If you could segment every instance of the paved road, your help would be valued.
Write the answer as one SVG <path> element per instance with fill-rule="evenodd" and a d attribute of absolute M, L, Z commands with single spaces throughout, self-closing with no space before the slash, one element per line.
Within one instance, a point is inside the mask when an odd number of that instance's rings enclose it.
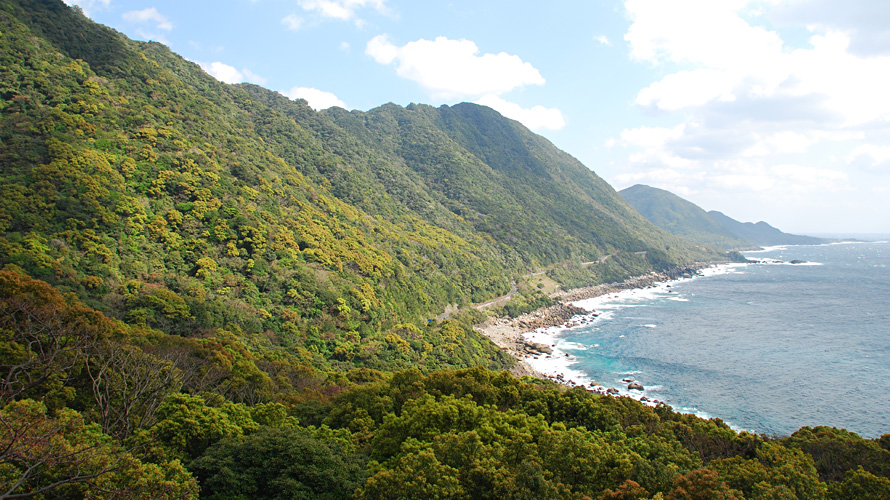
<path fill-rule="evenodd" d="M 518 291 L 515 280 L 511 281 L 511 290 L 507 294 L 490 301 L 472 306 L 475 310 L 483 311 L 504 305 L 509 302 Z M 603 263 L 614 255 L 608 254 L 595 261 L 586 262 L 582 262 L 581 265 L 586 267 L 594 264 Z M 447 310 L 442 314 L 438 315 L 437 319 L 441 320 L 446 319 L 453 313 L 458 312 L 457 307 L 452 310 Z M 544 270 L 524 275 L 523 278 L 527 278 L 544 274 L 548 271 Z M 647 252 L 643 251 L 641 252 L 634 252 L 635 254 L 645 256 Z"/>
<path fill-rule="evenodd" d="M 511 290 L 505 295 L 488 302 L 487 302 L 473 306 L 473 308 L 477 310 L 482 311 L 492 308 L 501 306 L 509 302 L 512 298 L 518 291 L 515 280 L 511 282 Z"/>

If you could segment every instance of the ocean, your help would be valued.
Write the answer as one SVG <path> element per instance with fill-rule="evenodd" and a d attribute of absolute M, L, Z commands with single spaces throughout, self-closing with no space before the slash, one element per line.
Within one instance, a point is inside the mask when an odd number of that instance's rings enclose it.
<path fill-rule="evenodd" d="M 734 428 L 770 435 L 788 435 L 803 426 L 825 425 L 845 428 L 870 439 L 890 431 L 890 243 L 875 242 L 779 247 L 745 254 L 766 263 L 726 265 L 704 270 L 701 276 L 661 284 L 647 289 L 621 292 L 575 303 L 599 315 L 579 319 L 580 327 L 543 329 L 525 334 L 530 340 L 555 345 L 553 356 L 528 361 L 538 370 L 586 385 L 594 381 L 633 397 L 665 402 L 675 409 L 708 418 L 719 417 Z M 644 387 L 643 391 L 627 389 L 631 379 Z"/>

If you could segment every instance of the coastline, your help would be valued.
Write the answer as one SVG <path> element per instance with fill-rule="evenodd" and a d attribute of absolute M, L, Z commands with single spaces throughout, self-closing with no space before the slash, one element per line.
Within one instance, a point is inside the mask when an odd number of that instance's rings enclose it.
<path fill-rule="evenodd" d="M 530 376 L 553 381 L 570 387 L 585 385 L 600 393 L 608 392 L 595 381 L 586 380 L 582 373 L 569 368 L 573 357 L 567 353 L 553 353 L 553 336 L 567 329 L 588 324 L 594 320 L 598 314 L 592 304 L 588 307 L 576 306 L 577 302 L 616 293 L 641 290 L 672 281 L 695 276 L 703 269 L 721 264 L 717 262 L 708 262 L 676 267 L 665 272 L 654 272 L 630 278 L 622 282 L 596 285 L 552 293 L 550 297 L 559 301 L 554 305 L 523 314 L 515 318 L 503 317 L 493 317 L 474 326 L 475 330 L 488 338 L 499 347 L 516 359 L 517 363 L 511 371 L 514 376 Z M 535 360 L 547 360 L 547 363 L 534 363 Z M 609 394 L 618 394 L 612 390 Z"/>
<path fill-rule="evenodd" d="M 886 310 L 888 258 L 886 242 L 861 246 L 853 243 L 779 247 L 749 254 L 748 262 L 716 262 L 698 269 L 695 278 L 665 281 L 628 289 L 629 282 L 609 285 L 618 293 L 603 293 L 605 286 L 561 293 L 570 300 L 558 304 L 586 310 L 579 317 L 553 314 L 548 322 L 540 310 L 516 319 L 492 318 L 487 323 L 517 344 L 532 343 L 550 346 L 550 354 L 519 353 L 514 357 L 525 369 L 520 373 L 600 394 L 613 387 L 612 395 L 631 398 L 652 406 L 656 398 L 678 411 L 707 419 L 719 417 L 736 431 L 789 434 L 805 425 L 833 425 L 872 437 L 885 433 L 886 410 L 873 395 L 886 392 L 887 378 L 865 385 L 856 385 L 863 370 L 883 375 L 886 368 L 887 350 L 873 347 L 886 345 L 885 326 L 890 318 Z M 636 379 L 645 390 L 631 389 L 626 379 Z M 861 334 L 849 337 L 844 334 L 853 327 Z"/>

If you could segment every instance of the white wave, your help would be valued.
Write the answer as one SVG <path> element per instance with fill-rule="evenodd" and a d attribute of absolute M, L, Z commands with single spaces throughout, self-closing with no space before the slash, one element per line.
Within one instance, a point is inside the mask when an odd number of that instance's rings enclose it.
<path fill-rule="evenodd" d="M 655 328 L 658 326 L 655 324 L 643 324 L 642 327 L 649 328 Z"/>
<path fill-rule="evenodd" d="M 772 258 L 762 258 L 757 261 L 760 264 L 774 265 L 785 264 L 783 263 L 785 262 L 780 259 Z"/>
<path fill-rule="evenodd" d="M 713 418 L 710 414 L 704 411 L 700 410 L 696 407 L 682 407 L 674 410 L 681 413 L 692 414 L 700 418 L 707 420 Z"/>
<path fill-rule="evenodd" d="M 706 268 L 699 271 L 701 277 L 709 277 L 722 275 L 740 273 L 750 264 L 744 263 L 731 263 L 729 264 L 722 264 Z"/>
<path fill-rule="evenodd" d="M 821 245 L 824 246 L 846 245 L 869 244 L 886 244 L 889 242 L 885 240 L 878 241 L 841 241 L 828 243 Z"/>
<path fill-rule="evenodd" d="M 523 360 L 528 363 L 533 369 L 547 376 L 555 379 L 560 375 L 562 381 L 566 383 L 570 381 L 577 385 L 587 385 L 593 381 L 585 372 L 572 368 L 579 361 L 573 356 L 566 356 L 565 353 L 556 346 L 550 356 L 527 357 Z"/>
<path fill-rule="evenodd" d="M 763 247 L 759 250 L 747 250 L 743 253 L 762 253 L 779 250 L 787 250 L 788 245 L 777 245 L 775 246 L 769 246 Z"/>
<path fill-rule="evenodd" d="M 586 350 L 589 348 L 582 343 L 564 341 L 559 343 L 560 348 L 564 350 L 568 349 L 571 350 Z"/>

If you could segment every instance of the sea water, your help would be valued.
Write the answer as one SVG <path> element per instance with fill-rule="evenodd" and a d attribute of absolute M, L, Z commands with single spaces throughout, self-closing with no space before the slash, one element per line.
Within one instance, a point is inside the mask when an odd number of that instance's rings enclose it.
<path fill-rule="evenodd" d="M 871 438 L 890 432 L 890 246 L 885 242 L 780 247 L 745 254 L 748 258 L 762 260 L 766 263 L 726 265 L 705 270 L 701 276 L 590 299 L 576 303 L 598 315 L 580 319 L 582 326 L 541 330 L 527 334 L 528 339 L 555 345 L 553 356 L 531 361 L 538 370 L 585 384 L 594 381 L 634 397 L 662 401 L 680 411 L 721 418 L 736 429 L 772 435 L 788 435 L 802 426 L 826 425 L 845 428 Z M 626 388 L 631 379 L 644 386 L 643 392 Z"/>

